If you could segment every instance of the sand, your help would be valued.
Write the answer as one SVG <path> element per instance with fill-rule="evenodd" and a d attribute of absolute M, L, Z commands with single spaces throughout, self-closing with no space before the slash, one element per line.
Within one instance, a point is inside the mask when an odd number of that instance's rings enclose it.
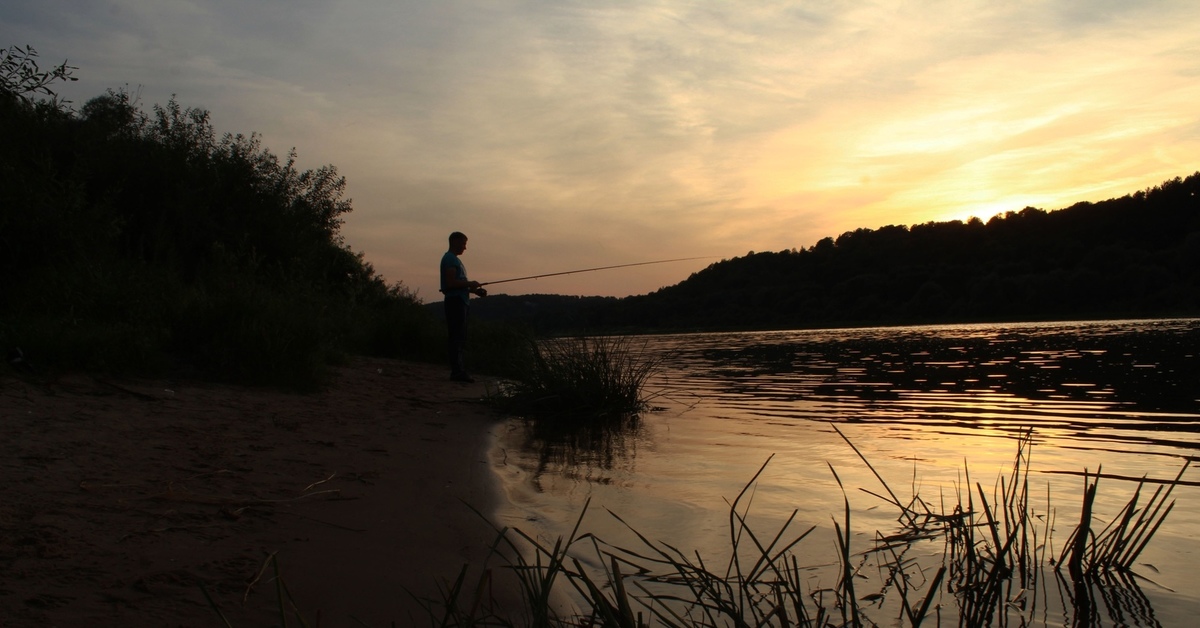
<path fill-rule="evenodd" d="M 275 556 L 288 591 L 308 625 L 351 626 L 429 625 L 415 597 L 433 597 L 468 564 L 471 582 L 483 571 L 496 530 L 471 508 L 490 516 L 500 494 L 486 452 L 501 419 L 480 402 L 487 385 L 450 382 L 444 368 L 382 359 L 357 358 L 339 370 L 335 383 L 323 392 L 306 395 L 197 382 L 112 379 L 73 374 L 48 383 L 4 377 L 0 380 L 0 626 L 224 626 L 201 588 L 207 589 L 232 626 L 277 625 L 277 585 L 268 557 Z"/>

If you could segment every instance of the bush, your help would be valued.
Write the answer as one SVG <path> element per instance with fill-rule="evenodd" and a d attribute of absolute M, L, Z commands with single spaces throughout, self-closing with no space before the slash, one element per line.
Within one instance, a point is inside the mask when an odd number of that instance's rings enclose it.
<path fill-rule="evenodd" d="M 13 49 L 0 58 L 0 189 L 0 273 L 7 281 L 0 304 L 0 350 L 19 350 L 46 370 L 97 369 L 148 374 L 173 366 L 197 367 L 201 376 L 232 382 L 310 389 L 328 378 L 328 367 L 348 352 L 432 360 L 444 334 L 400 283 L 389 287 L 360 254 L 348 249 L 340 234 L 342 216 L 351 211 L 344 180 L 332 166 L 300 171 L 293 150 L 282 160 L 263 147 L 256 135 L 217 135 L 205 110 L 181 107 L 175 100 L 144 114 L 126 92 L 111 91 L 86 103 L 77 114 L 56 101 L 33 101 L 34 95 L 54 95 L 49 86 L 70 76 L 66 64 L 45 73 L 37 69 L 32 49 Z"/>

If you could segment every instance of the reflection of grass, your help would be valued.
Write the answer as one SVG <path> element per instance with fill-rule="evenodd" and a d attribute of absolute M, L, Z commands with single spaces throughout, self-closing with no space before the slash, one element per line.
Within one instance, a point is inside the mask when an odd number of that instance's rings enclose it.
<path fill-rule="evenodd" d="M 523 422 L 522 432 L 524 436 L 521 447 L 536 456 L 537 464 L 533 481 L 538 482 L 545 471 L 551 468 L 559 469 L 565 473 L 573 473 L 579 469 L 596 470 L 610 470 L 634 457 L 643 426 L 641 417 L 636 414 L 619 414 L 582 417 L 573 417 L 563 421 L 561 417 L 528 417 Z"/>
<path fill-rule="evenodd" d="M 498 541 L 524 593 L 521 623 L 509 619 L 478 598 L 468 600 L 457 594 L 429 607 L 431 616 L 454 619 L 440 625 L 616 626 L 861 626 L 881 623 L 916 626 L 946 618 L 963 626 L 1035 624 L 1048 609 L 1049 590 L 1044 579 L 1050 566 L 1060 583 L 1071 577 L 1071 586 L 1059 588 L 1061 610 L 1090 626 L 1097 618 L 1096 590 L 1106 599 L 1130 599 L 1128 605 L 1107 608 L 1110 617 L 1152 622 L 1152 610 L 1130 576 L 1129 568 L 1169 512 L 1169 489 L 1158 491 L 1145 506 L 1138 506 L 1141 485 L 1121 515 L 1101 535 L 1092 534 L 1088 525 L 1095 484 L 1088 487 L 1083 517 L 1060 561 L 1046 561 L 1052 523 L 1047 513 L 1037 514 L 1030 502 L 1028 463 L 1032 437 L 1028 432 L 1021 437 L 1011 473 L 999 478 L 992 492 L 968 480 L 951 505 L 937 508 L 918 497 L 902 503 L 884 482 L 886 496 L 879 496 L 899 510 L 899 531 L 877 534 L 871 548 L 854 549 L 849 500 L 841 517 L 833 522 L 838 573 L 833 587 L 813 586 L 806 578 L 827 568 L 802 564 L 799 549 L 816 527 L 793 532 L 796 511 L 770 535 L 760 535 L 746 523 L 751 495 L 762 468 L 729 505 L 729 556 L 717 562 L 646 537 L 612 512 L 633 536 L 633 543 L 618 545 L 579 531 L 587 505 L 568 536 L 550 545 L 516 528 L 499 531 Z M 567 585 L 580 610 L 566 611 L 551 604 L 553 587 Z M 937 559 L 925 555 L 931 542 L 944 542 L 939 565 L 924 564 Z M 1072 563 L 1079 554 L 1080 571 L 1064 576 L 1059 567 Z M 468 610 L 488 607 L 486 615 Z"/>

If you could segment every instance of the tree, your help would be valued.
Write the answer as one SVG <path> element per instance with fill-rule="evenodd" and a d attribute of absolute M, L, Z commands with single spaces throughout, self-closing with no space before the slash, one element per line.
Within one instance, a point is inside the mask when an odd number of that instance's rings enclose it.
<path fill-rule="evenodd" d="M 0 53 L 0 93 L 7 97 L 21 99 L 31 104 L 37 94 L 48 96 L 57 104 L 57 95 L 49 86 L 58 81 L 77 81 L 70 73 L 78 67 L 66 65 L 66 61 L 48 71 L 42 71 L 36 61 L 38 54 L 31 46 L 12 46 Z"/>

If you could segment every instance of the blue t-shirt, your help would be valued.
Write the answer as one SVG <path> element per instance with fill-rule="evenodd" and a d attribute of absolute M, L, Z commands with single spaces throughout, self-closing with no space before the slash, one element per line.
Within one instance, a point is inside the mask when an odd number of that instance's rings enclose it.
<path fill-rule="evenodd" d="M 448 289 L 445 282 L 446 268 L 454 268 L 456 278 L 462 281 L 467 281 L 467 276 L 465 267 L 460 258 L 451 251 L 447 251 L 443 256 L 439 268 L 439 273 L 440 291 L 448 298 L 452 297 L 459 298 L 465 301 L 469 300 L 469 290 L 466 288 L 460 288 Z"/>

